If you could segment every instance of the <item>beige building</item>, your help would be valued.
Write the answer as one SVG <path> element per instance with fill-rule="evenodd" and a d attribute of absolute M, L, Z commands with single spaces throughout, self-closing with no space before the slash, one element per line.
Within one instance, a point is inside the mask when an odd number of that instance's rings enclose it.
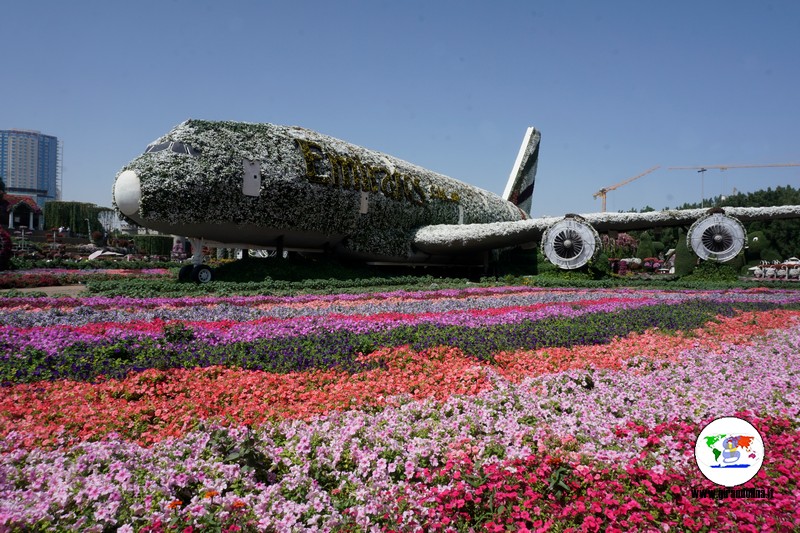
<path fill-rule="evenodd" d="M 47 200 L 59 200 L 61 196 L 61 181 L 62 145 L 56 137 L 29 130 L 0 130 L 0 174 L 5 184 L 7 193 L 32 197 L 41 208 Z"/>

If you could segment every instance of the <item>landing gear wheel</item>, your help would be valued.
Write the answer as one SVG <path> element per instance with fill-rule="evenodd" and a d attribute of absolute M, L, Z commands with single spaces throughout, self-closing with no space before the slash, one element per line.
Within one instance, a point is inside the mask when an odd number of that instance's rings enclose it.
<path fill-rule="evenodd" d="M 194 269 L 194 265 L 184 265 L 180 270 L 178 276 L 178 281 L 183 282 L 189 282 L 192 278 L 192 273 Z"/>
<path fill-rule="evenodd" d="M 191 276 L 192 280 L 202 284 L 210 282 L 213 278 L 213 274 L 211 268 L 206 265 L 198 265 L 193 268 Z"/>

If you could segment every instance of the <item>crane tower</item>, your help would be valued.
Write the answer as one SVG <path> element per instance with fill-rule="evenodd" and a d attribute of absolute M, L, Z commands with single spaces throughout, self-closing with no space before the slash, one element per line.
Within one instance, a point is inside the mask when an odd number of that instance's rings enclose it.
<path fill-rule="evenodd" d="M 629 183 L 646 175 L 660 168 L 660 166 L 655 166 L 638 175 L 634 176 L 614 185 L 608 187 L 602 188 L 593 195 L 593 198 L 601 197 L 602 201 L 602 212 L 606 212 L 606 196 L 607 192 L 609 192 Z"/>

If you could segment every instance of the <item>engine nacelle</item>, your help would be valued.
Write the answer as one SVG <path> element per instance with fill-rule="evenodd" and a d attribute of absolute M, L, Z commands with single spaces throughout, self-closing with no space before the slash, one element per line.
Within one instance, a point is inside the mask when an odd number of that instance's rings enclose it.
<path fill-rule="evenodd" d="M 541 244 L 542 251 L 549 260 L 560 268 L 570 270 L 582 267 L 595 257 L 600 249 L 601 243 L 599 235 L 596 230 L 581 217 L 574 215 L 567 215 L 564 219 L 553 224 L 546 229 L 542 237 Z"/>
<path fill-rule="evenodd" d="M 687 237 L 687 243 L 689 247 L 699 257 L 704 260 L 713 260 L 724 262 L 731 260 L 742 250 L 746 241 L 746 231 L 743 225 L 737 219 L 719 212 L 707 214 L 694 222 L 689 229 Z"/>

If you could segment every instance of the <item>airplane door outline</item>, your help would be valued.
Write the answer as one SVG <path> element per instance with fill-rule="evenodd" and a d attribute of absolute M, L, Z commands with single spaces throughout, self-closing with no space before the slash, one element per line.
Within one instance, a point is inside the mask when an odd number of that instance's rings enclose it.
<path fill-rule="evenodd" d="M 260 161 L 252 161 L 244 158 L 243 163 L 243 172 L 242 191 L 244 195 L 258 197 L 260 194 L 262 181 L 261 174 L 261 165 Z"/>

